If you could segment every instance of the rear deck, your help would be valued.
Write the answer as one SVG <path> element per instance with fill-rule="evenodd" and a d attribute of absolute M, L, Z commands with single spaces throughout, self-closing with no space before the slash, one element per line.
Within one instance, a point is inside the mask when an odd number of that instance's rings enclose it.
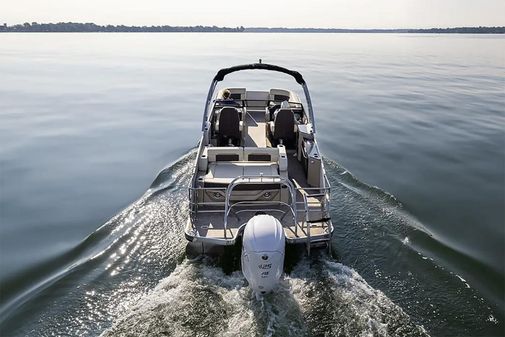
<path fill-rule="evenodd" d="M 239 235 L 247 221 L 259 212 L 263 212 L 273 216 L 279 220 L 283 226 L 285 235 L 288 242 L 295 243 L 299 241 L 305 242 L 310 237 L 310 241 L 323 241 L 331 236 L 331 221 L 327 218 L 321 218 L 307 221 L 305 211 L 302 207 L 304 202 L 300 196 L 297 202 L 297 221 L 295 222 L 286 207 L 277 207 L 280 209 L 271 209 L 257 205 L 253 206 L 236 207 L 233 213 L 228 218 L 225 232 L 224 215 L 224 202 L 222 207 L 218 206 L 212 206 L 202 207 L 195 213 L 199 214 L 192 221 L 195 237 L 222 240 L 229 240 L 233 241 Z M 309 215 L 311 210 L 321 215 L 321 198 L 309 197 Z"/>

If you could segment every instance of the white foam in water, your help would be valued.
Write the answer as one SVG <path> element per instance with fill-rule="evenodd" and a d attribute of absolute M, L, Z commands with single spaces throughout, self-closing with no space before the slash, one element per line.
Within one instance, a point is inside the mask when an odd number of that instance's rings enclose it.
<path fill-rule="evenodd" d="M 338 263 L 323 260 L 314 270 L 307 261 L 302 261 L 290 276 L 286 276 L 277 291 L 257 299 L 246 285 L 245 280 L 239 271 L 229 275 L 224 274 L 220 268 L 209 265 L 206 261 L 200 262 L 185 261 L 175 269 L 171 275 L 160 282 L 154 289 L 127 310 L 102 336 L 163 336 L 167 335 L 174 336 L 216 335 L 223 336 L 251 336 L 255 335 L 268 336 L 296 336 L 326 334 L 331 335 L 368 336 L 394 336 L 399 334 L 418 335 L 427 335 L 423 328 L 412 323 L 407 315 L 381 292 L 372 288 L 353 270 Z"/>
<path fill-rule="evenodd" d="M 300 323 L 291 320 L 297 316 L 292 314 L 292 306 L 287 304 L 280 295 L 270 301 L 263 299 L 258 301 L 248 287 L 245 286 L 245 280 L 240 272 L 236 272 L 231 275 L 225 275 L 220 268 L 211 266 L 204 263 L 193 263 L 186 261 L 178 266 L 170 276 L 163 280 L 148 294 L 140 300 L 115 322 L 114 326 L 103 333 L 103 336 L 147 335 L 152 336 L 162 335 L 179 336 L 211 335 L 228 336 L 249 336 L 257 334 L 259 330 L 267 336 L 279 330 L 286 330 L 286 335 L 299 335 L 303 334 Z M 283 304 L 278 303 L 279 299 Z"/>
<path fill-rule="evenodd" d="M 419 336 L 427 336 L 424 327 L 413 324 L 407 314 L 380 291 L 374 289 L 354 270 L 341 264 L 331 261 L 325 260 L 318 266 L 322 275 L 312 275 L 311 268 L 307 262 L 301 264 L 289 279 L 294 296 L 304 311 L 304 315 L 310 317 L 315 315 L 316 319 L 312 324 L 321 327 L 317 333 L 331 335 L 360 336 L 395 336 L 399 334 L 405 334 Z M 321 307 L 329 310 L 325 312 L 317 312 Z M 320 284 L 318 278 L 324 281 Z"/>
<path fill-rule="evenodd" d="M 460 276 L 456 274 L 455 274 L 465 285 L 467 288 L 471 288 L 470 286 L 465 279 Z"/>
<path fill-rule="evenodd" d="M 488 318 L 488 322 L 489 321 L 495 324 L 498 324 L 498 321 L 491 313 Z"/>

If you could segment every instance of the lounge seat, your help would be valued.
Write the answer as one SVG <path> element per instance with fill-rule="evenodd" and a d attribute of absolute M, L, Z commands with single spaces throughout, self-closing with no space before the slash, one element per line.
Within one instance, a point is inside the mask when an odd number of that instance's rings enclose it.
<path fill-rule="evenodd" d="M 199 158 L 198 163 L 199 170 L 208 173 L 212 164 L 217 162 L 220 164 L 225 164 L 228 162 L 241 162 L 242 165 L 248 165 L 249 167 L 262 166 L 266 164 L 277 164 L 279 175 L 287 177 L 288 161 L 285 147 L 280 145 L 276 148 L 238 147 L 206 147 Z M 253 168 L 248 168 L 245 173 L 243 172 L 229 172 L 229 176 L 235 177 L 240 175 L 247 174 L 251 175 L 255 174 Z"/>
<path fill-rule="evenodd" d="M 227 185 L 234 179 L 239 176 L 261 176 L 259 175 L 268 176 L 279 176 L 279 168 L 276 163 L 268 162 L 214 162 L 209 164 L 208 171 L 203 177 L 204 184 L 210 184 L 214 186 L 217 184 Z"/>

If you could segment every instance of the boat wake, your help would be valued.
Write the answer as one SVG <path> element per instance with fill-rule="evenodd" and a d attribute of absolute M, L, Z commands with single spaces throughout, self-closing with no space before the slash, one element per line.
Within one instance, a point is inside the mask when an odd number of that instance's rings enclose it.
<path fill-rule="evenodd" d="M 167 275 L 183 260 L 186 241 L 181 233 L 182 227 L 187 218 L 187 187 L 195 154 L 194 150 L 170 166 L 161 171 L 151 187 L 136 201 L 112 218 L 68 252 L 49 264 L 59 266 L 36 281 L 28 290 L 22 291 L 3 307 L 0 316 L 0 331 L 9 335 L 74 335 L 92 336 L 97 335 L 111 324 L 111 320 L 118 316 L 130 302 L 135 301 L 152 288 Z M 23 324 L 30 320 L 33 324 Z M 50 303 L 47 298 L 53 299 Z"/>
<path fill-rule="evenodd" d="M 231 271 L 210 258 L 189 259 L 185 257 L 186 241 L 182 233 L 188 212 L 187 190 L 196 153 L 192 151 L 174 164 L 162 171 L 142 197 L 110 220 L 64 256 L 57 258 L 59 267 L 35 282 L 32 287 L 11 300 L 11 304 L 0 315 L 0 330 L 8 335 L 39 336 L 61 335 L 84 336 L 255 336 L 425 336 L 428 332 L 433 335 L 491 335 L 502 327 L 502 317 L 490 308 L 474 289 L 416 249 L 420 240 L 433 240 L 420 223 L 406 213 L 395 197 L 360 182 L 331 160 L 325 163 L 332 186 L 332 217 L 336 226 L 332 242 L 333 257 L 320 252 L 318 256 L 297 259 L 283 279 L 279 291 L 256 299 L 239 270 Z M 457 325 L 445 320 L 452 315 L 461 319 Z"/>
<path fill-rule="evenodd" d="M 324 258 L 317 260 L 305 259 L 298 264 L 289 276 L 284 279 L 276 292 L 257 298 L 245 284 L 245 280 L 239 271 L 228 275 L 224 274 L 221 268 L 210 263 L 208 259 L 191 262 L 187 260 L 177 267 L 171 275 L 162 281 L 148 294 L 131 307 L 101 336 L 130 336 L 134 335 L 165 336 L 313 336 L 427 336 L 424 328 L 413 323 L 407 315 L 381 292 L 372 288 L 353 270 L 341 264 Z"/>

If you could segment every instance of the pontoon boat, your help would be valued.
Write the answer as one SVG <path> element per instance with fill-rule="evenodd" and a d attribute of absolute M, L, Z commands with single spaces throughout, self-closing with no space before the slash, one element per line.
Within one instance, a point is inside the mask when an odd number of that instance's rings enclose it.
<path fill-rule="evenodd" d="M 216 246 L 234 245 L 242 236 L 241 264 L 243 273 L 255 293 L 265 293 L 274 289 L 283 271 L 285 244 L 305 244 L 309 255 L 311 247 L 328 245 L 333 231 L 329 210 L 330 186 L 326 176 L 322 159 L 315 137 L 316 129 L 310 95 L 305 81 L 300 73 L 282 67 L 260 63 L 232 67 L 219 70 L 211 84 L 205 104 L 202 127 L 202 137 L 199 144 L 193 176 L 189 190 L 190 214 L 185 230 L 186 237 L 192 244 L 201 246 L 204 251 Z M 304 104 L 294 91 L 274 88 L 262 91 L 233 87 L 216 91 L 217 84 L 228 74 L 243 70 L 262 70 L 279 72 L 291 75 L 302 88 L 305 96 Z"/>

